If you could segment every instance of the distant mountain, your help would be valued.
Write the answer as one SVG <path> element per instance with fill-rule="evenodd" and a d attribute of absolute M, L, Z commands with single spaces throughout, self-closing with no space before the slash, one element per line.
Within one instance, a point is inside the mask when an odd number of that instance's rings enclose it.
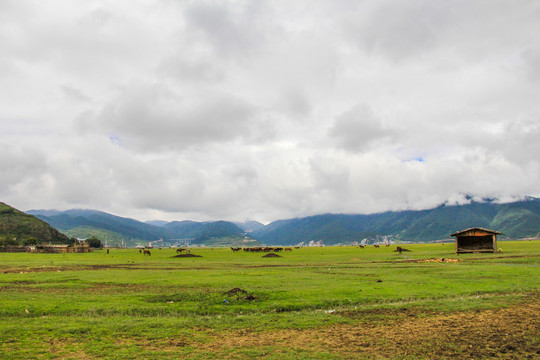
<path fill-rule="evenodd" d="M 174 238 L 193 238 L 197 237 L 205 223 L 186 220 L 187 221 L 176 221 L 170 222 L 162 227 Z"/>
<path fill-rule="evenodd" d="M 385 239 L 412 242 L 424 242 L 448 238 L 450 233 L 471 227 L 484 227 L 503 232 L 505 238 L 520 238 L 540 235 L 540 199 L 530 198 L 526 200 L 503 204 L 499 204 L 489 199 L 484 202 L 473 202 L 469 204 L 456 206 L 442 205 L 433 209 L 417 211 L 388 212 L 366 215 L 325 214 L 301 218 L 275 221 L 265 226 L 255 221 L 236 223 L 221 221 L 212 222 L 178 221 L 167 222 L 155 221 L 146 223 L 93 210 L 70 210 L 66 211 L 46 210 L 31 210 L 26 213 L 34 215 L 71 237 L 100 236 L 111 244 L 122 241 L 126 243 L 147 242 L 162 239 L 170 244 L 180 239 L 190 239 L 195 243 L 222 244 L 217 239 L 245 239 L 245 233 L 262 244 L 289 245 L 312 241 L 322 241 L 328 245 L 364 241 L 371 243 Z"/>
<path fill-rule="evenodd" d="M 243 222 L 234 222 L 234 224 L 241 228 L 244 232 L 251 232 L 262 229 L 265 225 L 257 221 L 251 220 L 247 220 Z"/>
<path fill-rule="evenodd" d="M 217 221 L 210 223 L 205 223 L 202 227 L 200 232 L 196 238 L 196 243 L 202 243 L 206 240 L 213 238 L 217 238 L 235 236 L 239 236 L 243 235 L 244 231 L 239 227 L 233 223 L 224 221 Z"/>
<path fill-rule="evenodd" d="M 151 220 L 149 221 L 145 221 L 145 223 L 151 225 L 160 227 L 165 225 L 170 222 L 166 221 L 160 220 Z"/>
<path fill-rule="evenodd" d="M 443 205 L 433 209 L 418 211 L 389 212 L 367 215 L 326 214 L 302 218 L 276 221 L 250 234 L 254 238 L 263 243 L 272 244 L 296 244 L 301 242 L 318 241 L 322 240 L 326 244 L 335 244 L 366 240 L 370 242 L 380 241 L 384 237 L 394 240 L 417 242 L 424 242 L 448 238 L 452 232 L 476 226 L 490 228 L 504 233 L 503 237 L 512 238 L 520 238 L 540 235 L 540 199 L 530 198 L 526 200 L 504 204 L 497 204 L 492 201 L 456 206 L 449 206 Z"/>
<path fill-rule="evenodd" d="M 20 242 L 34 237 L 39 243 L 49 243 L 66 244 L 70 243 L 70 239 L 65 235 L 55 229 L 45 222 L 31 215 L 26 214 L 4 203 L 0 202 L 0 239 L 11 239 Z"/>
<path fill-rule="evenodd" d="M 189 238 L 194 239 L 194 243 L 201 243 L 212 238 L 235 236 L 243 235 L 244 230 L 232 223 L 224 221 L 208 222 L 182 221 L 174 221 L 163 226 L 168 231 L 170 236 L 175 239 Z"/>
<path fill-rule="evenodd" d="M 142 222 L 133 219 L 125 218 L 94 210 L 75 209 L 66 211 L 46 210 L 30 210 L 26 213 L 33 215 L 72 237 L 86 238 L 91 236 L 95 236 L 103 240 L 107 240 L 109 244 L 114 244 L 122 241 L 132 245 L 137 242 L 149 242 L 161 239 L 171 242 L 180 239 L 191 239 L 196 243 L 203 243 L 208 240 L 214 238 L 236 236 L 243 236 L 245 231 L 233 223 L 224 221 L 210 222 L 181 221 L 165 222 L 160 221 Z"/>
<path fill-rule="evenodd" d="M 147 241 L 152 241 L 169 238 L 167 231 L 160 227 L 144 223 L 133 219 L 125 218 L 94 210 L 74 209 L 61 212 L 52 212 L 49 210 L 31 210 L 26 213 L 34 215 L 54 227 L 64 232 L 70 231 L 73 234 L 78 234 L 77 229 L 84 229 L 86 234 L 89 229 L 99 230 L 105 230 L 120 235 L 118 240 L 133 239 Z M 43 214 L 54 214 L 48 216 Z M 84 235 L 79 236 L 84 238 Z"/>

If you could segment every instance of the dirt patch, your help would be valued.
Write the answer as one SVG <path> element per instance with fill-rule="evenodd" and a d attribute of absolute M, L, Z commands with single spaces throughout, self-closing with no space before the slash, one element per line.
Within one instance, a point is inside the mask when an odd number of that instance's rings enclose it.
<path fill-rule="evenodd" d="M 247 294 L 249 293 L 245 290 L 238 288 L 234 288 L 224 293 L 224 295 L 233 296 L 235 296 L 237 300 L 245 300 L 252 301 L 256 299 L 256 297 L 252 294 Z M 247 296 L 242 296 L 245 295 Z"/>
<path fill-rule="evenodd" d="M 230 295 L 228 296 L 242 294 L 247 294 L 247 291 L 239 288 L 234 288 L 224 293 L 226 295 Z"/>
<path fill-rule="evenodd" d="M 115 269 L 126 270 L 173 270 L 184 269 L 186 268 L 168 267 L 158 267 L 140 266 L 140 264 L 108 264 L 106 265 L 86 265 L 80 266 L 76 265 L 70 266 L 55 266 L 32 268 L 18 268 L 6 269 L 0 270 L 0 274 L 10 274 L 17 273 L 21 274 L 28 273 L 51 272 L 76 271 L 101 270 Z M 201 268 L 199 267 L 193 269 L 207 269 L 208 267 Z"/>
<path fill-rule="evenodd" d="M 470 359 L 492 358 L 503 359 L 538 359 L 540 346 L 538 336 L 540 325 L 540 296 L 536 295 L 529 303 L 518 304 L 504 309 L 472 311 L 448 314 L 443 314 L 415 309 L 396 310 L 402 315 L 392 320 L 362 322 L 355 325 L 335 325 L 316 329 L 267 331 L 257 332 L 242 330 L 210 335 L 212 340 L 202 345 L 206 350 L 219 353 L 232 350 L 245 351 L 251 348 L 276 347 L 290 349 L 305 349 L 328 352 L 347 359 L 366 358 L 407 358 Z M 385 308 L 376 311 L 384 315 Z M 362 311 L 355 315 L 361 316 Z"/>
<path fill-rule="evenodd" d="M 492 255 L 492 256 L 470 258 L 466 258 L 466 260 L 494 260 L 506 258 L 523 258 L 540 257 L 540 254 L 536 255 L 535 254 L 529 255 L 512 255 L 504 256 L 498 255 L 500 256 L 494 256 L 492 254 L 494 253 L 488 253 L 485 255 Z"/>
<path fill-rule="evenodd" d="M 261 257 L 266 258 L 272 258 L 281 257 L 280 255 L 273 253 L 269 253 Z"/>
<path fill-rule="evenodd" d="M 203 256 L 189 253 L 187 254 L 181 254 L 173 256 L 173 258 L 190 258 L 197 257 L 201 257 Z"/>
<path fill-rule="evenodd" d="M 462 261 L 461 259 L 447 258 L 433 258 L 429 259 L 417 259 L 403 260 L 407 262 L 418 263 L 425 263 L 429 262 L 444 263 L 457 263 Z"/>

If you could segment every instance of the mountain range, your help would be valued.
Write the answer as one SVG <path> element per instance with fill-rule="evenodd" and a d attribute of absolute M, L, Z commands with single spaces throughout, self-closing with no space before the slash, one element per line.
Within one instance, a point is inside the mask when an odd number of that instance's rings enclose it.
<path fill-rule="evenodd" d="M 160 221 L 143 222 L 136 220 L 112 215 L 104 212 L 93 210 L 74 209 L 65 211 L 47 210 L 31 210 L 26 212 L 46 222 L 71 237 L 85 238 L 95 236 L 102 240 L 112 244 L 120 242 L 133 245 L 133 242 L 151 242 L 161 239 L 168 243 L 188 238 L 192 243 L 202 243 L 206 240 L 217 237 L 242 237 L 246 231 L 243 227 L 253 227 L 252 222 L 236 224 L 224 221 L 205 222 L 185 221 L 174 221 L 170 222 Z"/>
<path fill-rule="evenodd" d="M 356 242 L 372 243 L 384 240 L 414 242 L 424 242 L 447 239 L 450 233 L 471 227 L 484 227 L 502 232 L 506 238 L 518 238 L 540 236 L 540 199 L 531 197 L 521 201 L 501 204 L 491 200 L 460 205 L 442 205 L 432 209 L 424 210 L 393 211 L 367 215 L 349 214 L 328 214 L 299 218 L 274 221 L 266 226 L 256 221 L 249 221 L 237 223 L 222 221 L 207 222 L 185 221 L 175 221 L 169 222 L 157 220 L 144 223 L 134 219 L 124 218 L 94 210 L 70 210 L 66 211 L 44 210 L 29 210 L 28 214 L 34 215 L 69 236 L 76 237 L 84 237 L 95 236 L 111 243 L 121 241 L 130 242 L 153 241 L 160 239 L 171 243 L 179 239 L 189 239 L 194 243 L 204 244 L 210 239 L 229 237 L 243 237 L 247 235 L 261 243 L 272 245 L 287 245 L 317 241 L 329 245 Z"/>
<path fill-rule="evenodd" d="M 450 234 L 457 231 L 473 227 L 481 227 L 494 229 L 503 233 L 502 238 L 520 238 L 540 236 L 540 199 L 534 198 L 529 198 L 523 201 L 501 204 L 490 201 L 451 206 L 443 205 L 429 210 L 390 212 L 366 215 L 329 214 L 293 219 L 276 221 L 250 234 L 260 242 L 268 244 L 290 244 L 313 241 L 321 241 L 325 244 L 334 244 L 363 241 L 370 243 L 385 240 L 413 242 L 425 242 L 448 239 Z"/>

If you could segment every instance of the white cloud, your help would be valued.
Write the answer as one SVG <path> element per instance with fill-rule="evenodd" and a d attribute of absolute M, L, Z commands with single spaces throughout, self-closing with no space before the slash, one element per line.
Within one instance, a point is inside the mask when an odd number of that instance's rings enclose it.
<path fill-rule="evenodd" d="M 465 194 L 481 197 L 539 196 L 540 166 L 538 141 L 540 118 L 538 56 L 540 46 L 539 13 L 536 2 L 478 1 L 433 2 L 429 1 L 307 1 L 223 2 L 59 1 L 4 1 L 0 3 L 0 149 L 1 199 L 22 209 L 87 207 L 145 219 L 258 219 L 263 221 L 328 212 L 358 213 L 435 206 L 443 202 L 459 203 Z"/>
<path fill-rule="evenodd" d="M 372 144 L 376 143 L 381 140 L 388 139 L 392 136 L 392 131 L 385 128 L 381 121 L 368 107 L 361 105 L 357 105 L 337 117 L 337 119 L 329 130 L 329 135 L 336 139 L 338 146 L 351 151 L 358 151 L 366 149 Z"/>

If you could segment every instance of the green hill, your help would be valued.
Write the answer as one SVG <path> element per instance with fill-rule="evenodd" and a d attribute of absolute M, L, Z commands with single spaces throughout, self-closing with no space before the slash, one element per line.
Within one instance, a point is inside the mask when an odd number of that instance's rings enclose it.
<path fill-rule="evenodd" d="M 50 243 L 67 244 L 71 242 L 69 238 L 55 229 L 45 222 L 31 215 L 26 214 L 4 203 L 0 202 L 0 241 L 6 244 L 6 241 L 17 242 L 21 244 L 26 240 L 34 238 L 39 243 Z"/>

